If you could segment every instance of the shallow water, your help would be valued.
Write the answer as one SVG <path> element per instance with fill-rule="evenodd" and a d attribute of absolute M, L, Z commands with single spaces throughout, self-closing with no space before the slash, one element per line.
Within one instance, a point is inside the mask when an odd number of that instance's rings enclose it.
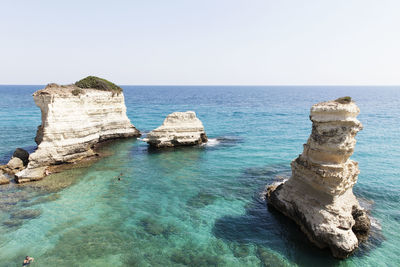
<path fill-rule="evenodd" d="M 398 206 L 400 195 L 399 169 L 400 151 L 400 87 L 158 87 L 124 86 L 128 115 L 137 128 L 146 132 L 160 125 L 166 115 L 174 111 L 195 110 L 205 127 L 211 142 L 205 146 L 158 151 L 148 150 L 147 145 L 139 140 L 131 139 L 118 141 L 103 149 L 114 153 L 88 167 L 82 167 L 61 173 L 39 182 L 20 186 L 12 185 L 0 187 L 0 266 L 19 266 L 25 254 L 35 257 L 35 266 L 294 266 L 395 266 L 400 264 L 397 248 L 400 244 L 400 213 Z M 309 108 L 314 103 L 339 97 L 350 94 L 357 102 L 361 110 L 359 118 L 365 128 L 357 136 L 358 141 L 353 159 L 359 161 L 361 173 L 354 192 L 370 206 L 372 215 L 381 229 L 349 259 L 342 261 L 334 260 L 327 251 L 321 251 L 310 244 L 297 226 L 276 212 L 267 209 L 260 195 L 266 184 L 273 182 L 277 177 L 288 177 L 290 173 L 290 161 L 299 154 L 311 130 L 311 123 L 308 119 Z M 33 150 L 36 127 L 40 124 L 40 110 L 34 106 L 31 94 L 42 86 L 0 86 L 0 127 L 0 161 L 6 163 L 16 146 Z M 122 172 L 122 181 L 115 179 Z"/>

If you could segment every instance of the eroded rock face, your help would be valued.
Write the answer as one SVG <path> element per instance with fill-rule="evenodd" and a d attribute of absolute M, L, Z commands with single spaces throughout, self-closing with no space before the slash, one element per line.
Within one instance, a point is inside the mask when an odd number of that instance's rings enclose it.
<path fill-rule="evenodd" d="M 303 153 L 291 163 L 292 175 L 289 180 L 281 184 L 268 187 L 267 192 L 267 200 L 269 205 L 274 207 L 295 221 L 307 235 L 312 242 L 321 248 L 329 247 L 336 258 L 344 258 L 350 255 L 358 246 L 359 242 L 367 238 L 370 226 L 370 221 L 365 211 L 360 206 L 352 190 L 359 174 L 358 163 L 348 158 L 352 155 L 356 142 L 355 137 L 358 131 L 362 130 L 362 125 L 356 118 L 359 112 L 359 107 L 347 97 L 332 101 L 319 103 L 312 106 L 310 116 L 312 123 L 312 132 L 304 148 Z"/>
<path fill-rule="evenodd" d="M 162 125 L 154 130 L 147 134 L 147 137 L 143 139 L 146 142 L 151 146 L 159 148 L 164 147 L 185 146 L 196 145 L 204 143 L 208 140 L 202 123 L 196 116 L 195 112 L 191 111 L 185 112 L 175 112 L 167 116 Z"/>
<path fill-rule="evenodd" d="M 28 168 L 16 175 L 19 180 L 35 179 L 32 175 L 43 173 L 42 167 L 57 164 L 75 161 L 95 154 L 92 149 L 96 143 L 110 139 L 140 136 L 140 132 L 132 125 L 126 114 L 126 109 L 123 92 L 119 93 L 88 88 L 80 89 L 73 85 L 67 86 L 59 86 L 55 84 L 50 84 L 45 89 L 37 91 L 33 95 L 35 103 L 41 109 L 42 119 L 42 123 L 38 128 L 35 140 L 38 145 L 37 150 L 29 156 L 29 161 Z"/>

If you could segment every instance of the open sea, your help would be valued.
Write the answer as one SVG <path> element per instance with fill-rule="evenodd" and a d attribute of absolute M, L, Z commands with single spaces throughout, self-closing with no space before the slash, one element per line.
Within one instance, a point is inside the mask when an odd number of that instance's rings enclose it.
<path fill-rule="evenodd" d="M 0 186 L 0 266 L 21 266 L 24 257 L 28 255 L 35 258 L 34 266 L 278 266 L 400 266 L 400 87 L 305 86 L 123 86 L 128 115 L 132 123 L 144 134 L 160 125 L 168 114 L 177 111 L 194 110 L 203 123 L 210 142 L 205 146 L 157 151 L 148 150 L 147 144 L 139 140 L 129 139 L 117 141 L 102 149 L 110 155 L 89 166 L 83 164 L 35 183 Z M 352 159 L 358 161 L 361 173 L 353 190 L 373 217 L 372 237 L 351 257 L 341 261 L 333 258 L 328 250 L 321 250 L 313 246 L 295 224 L 276 211 L 268 209 L 261 195 L 266 185 L 282 177 L 290 177 L 290 162 L 300 154 L 311 131 L 309 112 L 311 104 L 350 95 L 362 110 L 358 118 L 365 127 L 357 136 L 357 145 Z M 40 121 L 40 110 L 33 102 L 32 93 L 45 86 L 21 86 L 1 85 L 0 90 L 0 163 L 6 164 L 17 146 L 32 152 L 35 148 L 34 138 Z M 115 179 L 120 173 L 124 173 L 121 181 Z"/>

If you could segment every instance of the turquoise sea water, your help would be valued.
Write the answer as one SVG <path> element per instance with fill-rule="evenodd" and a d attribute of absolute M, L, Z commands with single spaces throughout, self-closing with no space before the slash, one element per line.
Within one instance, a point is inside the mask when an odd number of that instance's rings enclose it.
<path fill-rule="evenodd" d="M 52 176 L 40 182 L 21 185 L 0 186 L 0 266 L 20 266 L 25 255 L 35 257 L 34 266 L 360 266 L 399 266 L 400 226 L 400 170 L 400 87 L 218 87 L 124 86 L 128 115 L 134 125 L 144 133 L 160 125 L 167 114 L 176 111 L 194 110 L 202 121 L 210 140 L 206 146 L 158 151 L 149 150 L 146 144 L 136 139 L 119 140 L 103 149 L 113 154 L 89 166 L 84 166 Z M 365 129 L 358 134 L 356 150 L 352 158 L 359 162 L 361 172 L 354 191 L 371 209 L 375 227 L 373 236 L 349 259 L 340 261 L 331 257 L 329 251 L 322 251 L 311 245 L 296 225 L 278 213 L 267 209 L 260 195 L 265 186 L 279 176 L 290 176 L 290 161 L 299 154 L 310 133 L 309 109 L 312 104 L 346 95 L 352 96 L 362 110 L 359 118 Z M 17 146 L 32 151 L 35 147 L 34 138 L 37 127 L 40 123 L 40 110 L 33 104 L 32 93 L 44 86 L 0 86 L 0 163 L 6 163 Z M 120 182 L 115 177 L 122 172 L 124 176 Z"/>

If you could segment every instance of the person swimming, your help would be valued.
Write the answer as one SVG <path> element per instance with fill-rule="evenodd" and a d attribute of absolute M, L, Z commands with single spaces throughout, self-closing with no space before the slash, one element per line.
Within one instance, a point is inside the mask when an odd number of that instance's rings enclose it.
<path fill-rule="evenodd" d="M 23 262 L 22 266 L 26 266 L 30 265 L 30 263 L 34 261 L 34 258 L 32 257 L 26 256 L 26 257 Z"/>

